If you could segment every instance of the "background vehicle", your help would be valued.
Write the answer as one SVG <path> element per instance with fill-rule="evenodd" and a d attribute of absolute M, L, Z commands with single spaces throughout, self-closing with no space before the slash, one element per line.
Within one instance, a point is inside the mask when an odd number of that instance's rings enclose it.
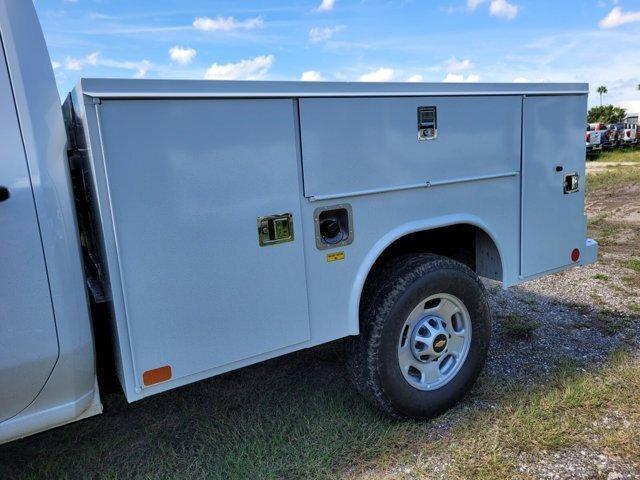
<path fill-rule="evenodd" d="M 619 147 L 621 143 L 623 134 L 623 130 L 621 124 L 608 124 L 607 127 L 609 134 L 609 140 L 612 148 Z"/>
<path fill-rule="evenodd" d="M 587 154 L 592 154 L 602 151 L 602 146 L 600 140 L 601 132 L 597 132 L 591 129 L 592 128 L 587 124 L 585 137 L 586 143 L 586 148 Z"/>
<path fill-rule="evenodd" d="M 593 137 L 597 136 L 602 149 L 609 149 L 613 146 L 609 129 L 606 124 L 600 123 L 590 123 L 589 126 Z"/>
<path fill-rule="evenodd" d="M 472 386 L 482 367 L 489 343 L 490 314 L 480 276 L 502 281 L 505 287 L 596 260 L 597 243 L 585 238 L 583 133 L 588 87 L 583 84 L 415 84 L 177 81 L 82 79 L 60 108 L 54 76 L 32 4 L 21 0 L 0 0 L 1 89 L 0 238 L 2 245 L 0 281 L 0 441 L 6 441 L 101 412 L 96 370 L 113 363 L 128 402 L 277 356 L 345 337 L 352 380 L 364 397 L 390 416 L 425 419 L 451 406 Z M 91 315 L 87 300 L 108 307 L 107 320 Z M 94 349 L 110 336 L 114 353 Z M 495 138 L 500 141 L 473 143 L 475 138 Z"/>
<path fill-rule="evenodd" d="M 623 124 L 622 137 L 621 135 L 622 140 L 622 144 L 626 146 L 634 146 L 638 143 L 637 133 L 638 129 L 637 126 L 630 124 Z"/>

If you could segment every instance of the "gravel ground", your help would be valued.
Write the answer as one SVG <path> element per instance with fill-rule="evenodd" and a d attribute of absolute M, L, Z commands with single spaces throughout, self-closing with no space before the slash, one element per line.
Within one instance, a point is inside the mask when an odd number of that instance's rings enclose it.
<path fill-rule="evenodd" d="M 596 364 L 606 359 L 613 350 L 629 344 L 638 346 L 640 323 L 628 309 L 629 297 L 625 291 L 616 290 L 593 276 L 607 271 L 614 280 L 615 267 L 596 264 L 547 277 L 505 290 L 496 285 L 489 285 L 494 321 L 494 340 L 491 347 L 487 371 L 493 374 L 522 377 L 525 382 L 535 382 L 535 375 L 548 373 L 560 356 L 577 359 L 586 364 Z M 505 325 L 516 315 L 533 331 L 525 336 L 513 335 Z M 522 348 L 527 348 L 528 354 L 522 355 Z"/>
<path fill-rule="evenodd" d="M 545 452 L 536 457 L 529 455 L 522 455 L 520 459 L 522 463 L 519 472 L 532 477 L 542 479 L 604 479 L 608 480 L 637 479 L 640 475 L 636 468 L 610 456 L 585 449 L 550 454 Z"/>

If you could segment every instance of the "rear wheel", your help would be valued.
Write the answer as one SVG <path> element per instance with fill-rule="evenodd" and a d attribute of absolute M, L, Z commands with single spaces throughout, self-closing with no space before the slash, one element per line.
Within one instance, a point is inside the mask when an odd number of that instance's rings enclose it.
<path fill-rule="evenodd" d="M 490 338 L 490 314 L 484 288 L 475 273 L 463 264 L 445 257 L 427 254 L 419 254 L 394 259 L 391 264 L 379 271 L 371 286 L 365 294 L 361 310 L 361 334 L 348 340 L 347 348 L 350 377 L 365 398 L 386 413 L 394 417 L 423 419 L 431 417 L 454 405 L 472 386 L 484 365 Z"/>

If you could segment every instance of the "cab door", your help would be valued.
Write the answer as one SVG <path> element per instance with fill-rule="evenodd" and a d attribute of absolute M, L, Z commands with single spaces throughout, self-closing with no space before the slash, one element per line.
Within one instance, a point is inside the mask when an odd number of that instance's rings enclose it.
<path fill-rule="evenodd" d="M 35 398 L 44 385 L 55 364 L 58 354 L 57 336 L 43 251 L 29 173 L 3 50 L 0 47 L 0 422 L 17 414 Z"/>

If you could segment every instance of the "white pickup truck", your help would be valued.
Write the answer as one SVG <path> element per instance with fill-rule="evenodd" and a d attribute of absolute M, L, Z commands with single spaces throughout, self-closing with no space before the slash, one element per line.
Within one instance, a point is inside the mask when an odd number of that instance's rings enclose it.
<path fill-rule="evenodd" d="M 354 384 L 368 401 L 392 417 L 426 419 L 451 406 L 471 388 L 483 366 L 489 345 L 491 315 L 481 276 L 503 282 L 504 287 L 597 260 L 597 243 L 587 238 L 584 205 L 585 151 L 583 140 L 588 88 L 586 84 L 468 84 L 248 82 L 82 79 L 61 107 L 51 64 L 31 1 L 0 0 L 0 443 L 100 413 L 102 409 L 96 371 L 113 367 L 128 401 L 143 401 L 146 397 L 286 353 L 345 338 L 347 364 Z M 90 306 L 104 306 L 107 318 L 92 315 Z M 113 350 L 99 348 L 109 341 Z"/>
<path fill-rule="evenodd" d="M 598 152 L 602 151 L 601 136 L 603 132 L 601 131 L 597 131 L 587 124 L 585 138 L 586 146 L 586 150 L 587 154 L 594 154 Z"/>
<path fill-rule="evenodd" d="M 621 144 L 624 146 L 635 146 L 638 142 L 638 126 L 633 124 L 621 124 Z"/>

